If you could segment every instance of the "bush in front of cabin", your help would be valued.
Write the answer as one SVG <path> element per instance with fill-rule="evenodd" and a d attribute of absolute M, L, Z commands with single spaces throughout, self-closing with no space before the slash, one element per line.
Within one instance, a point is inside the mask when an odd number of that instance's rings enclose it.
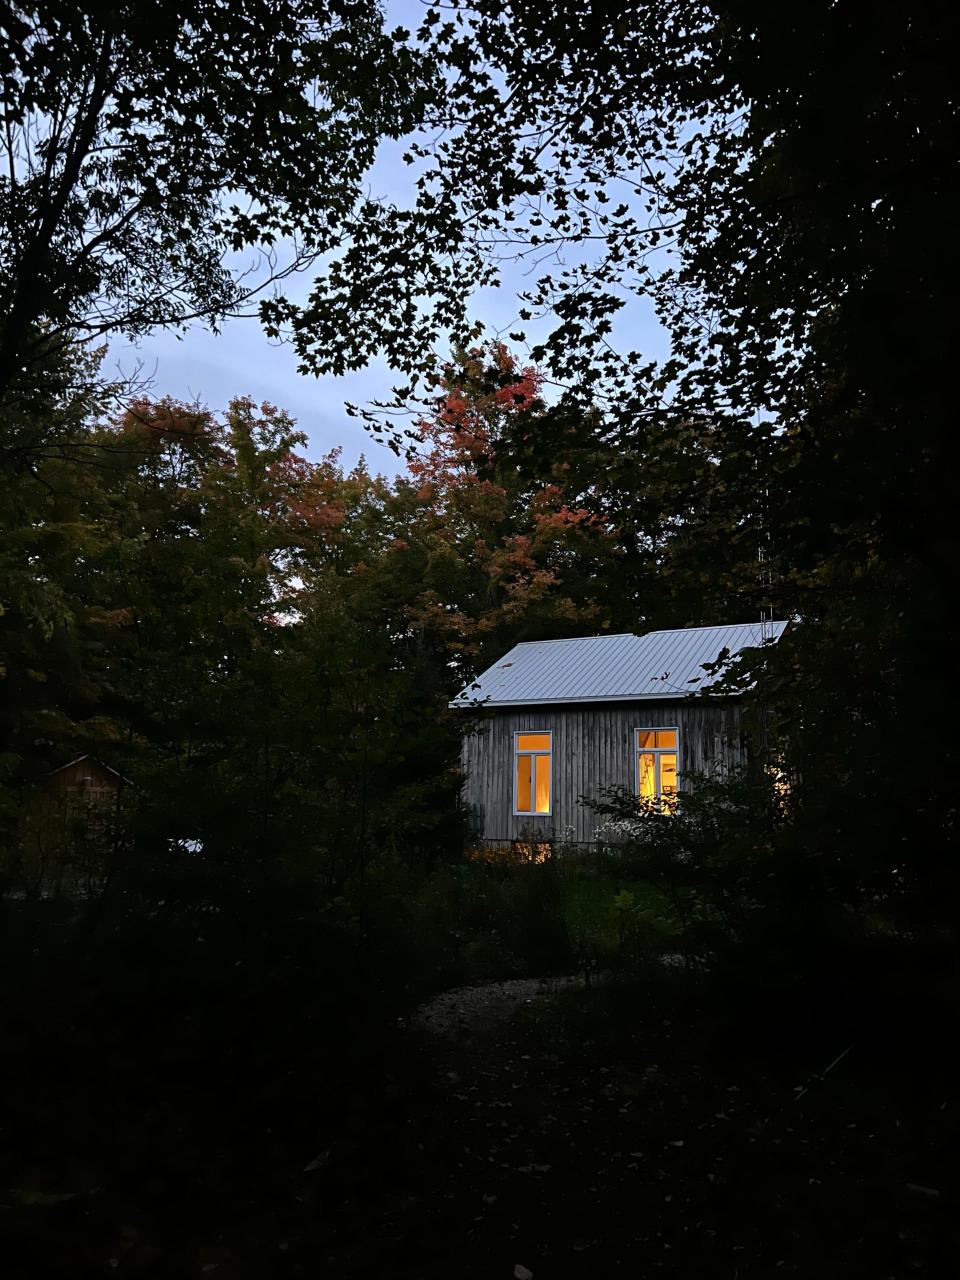
<path fill-rule="evenodd" d="M 406 967 L 412 984 L 420 993 L 466 983 L 569 972 L 576 960 L 565 913 L 565 887 L 562 873 L 552 862 L 466 861 L 425 873 L 396 859 L 383 858 L 372 868 L 368 883 L 369 946 L 376 946 L 395 973 Z"/>
<path fill-rule="evenodd" d="M 787 821 L 784 794 L 771 777 L 744 772 L 719 777 L 697 776 L 667 804 L 640 800 L 626 788 L 609 788 L 592 805 L 598 816 L 598 838 L 623 869 L 624 875 L 653 885 L 663 899 L 659 910 L 667 925 L 670 949 L 690 965 L 714 963 L 719 955 L 766 932 L 773 921 L 782 922 L 781 880 L 778 862 Z M 641 938 L 662 939 L 665 933 L 637 915 L 631 904 L 621 902 L 617 908 L 624 936 L 635 933 L 639 955 Z"/>

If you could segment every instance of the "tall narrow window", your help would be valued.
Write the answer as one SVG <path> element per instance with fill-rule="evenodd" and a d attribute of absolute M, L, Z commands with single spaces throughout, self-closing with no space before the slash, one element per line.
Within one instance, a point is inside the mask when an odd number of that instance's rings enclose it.
<path fill-rule="evenodd" d="M 638 797 L 642 800 L 669 809 L 673 807 L 677 791 L 679 732 L 676 727 L 640 729 L 636 731 L 637 776 L 636 785 Z"/>
<path fill-rule="evenodd" d="M 514 813 L 520 815 L 549 815 L 551 811 L 551 779 L 552 735 L 550 731 L 530 733 L 515 732 Z"/>

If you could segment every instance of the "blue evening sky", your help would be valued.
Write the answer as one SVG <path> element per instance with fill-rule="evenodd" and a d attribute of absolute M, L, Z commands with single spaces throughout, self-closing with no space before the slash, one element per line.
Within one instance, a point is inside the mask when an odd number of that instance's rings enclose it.
<path fill-rule="evenodd" d="M 318 458 L 336 446 L 342 447 L 344 464 L 351 465 L 363 452 L 372 468 L 394 474 L 403 464 L 345 413 L 344 401 L 363 404 L 387 396 L 394 379 L 383 361 L 375 360 L 364 369 L 342 377 L 301 375 L 292 347 L 270 343 L 255 318 L 230 321 L 216 335 L 197 325 L 184 335 L 160 331 L 143 338 L 135 347 L 119 342 L 112 343 L 105 372 L 130 374 L 141 364 L 143 377 L 151 379 L 148 394 L 156 398 L 166 395 L 189 402 L 198 401 L 214 411 L 222 411 L 233 396 L 249 395 L 257 402 L 268 401 L 288 411 L 309 437 L 308 456 Z M 526 284 L 520 272 L 505 276 L 501 289 L 487 289 L 473 298 L 474 313 L 494 336 L 521 327 L 531 338 L 545 331 L 517 321 L 517 294 Z M 624 350 L 637 349 L 647 358 L 664 354 L 664 337 L 648 305 L 632 301 L 621 313 L 614 332 L 615 345 Z M 384 147 L 370 176 L 370 193 L 405 204 L 411 195 L 411 170 L 401 162 L 402 146 L 392 144 Z M 415 28 L 424 9 L 418 0 L 397 0 L 389 5 L 389 24 Z M 305 300 L 310 288 L 310 275 L 286 283 L 291 295 Z M 521 359 L 525 353 L 511 344 Z"/>

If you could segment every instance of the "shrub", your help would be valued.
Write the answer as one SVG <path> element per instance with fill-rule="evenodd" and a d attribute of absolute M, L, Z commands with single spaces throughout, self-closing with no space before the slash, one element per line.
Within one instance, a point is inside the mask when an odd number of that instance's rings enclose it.
<path fill-rule="evenodd" d="M 691 789 L 679 793 L 669 808 L 639 800 L 624 788 L 610 788 L 594 806 L 600 816 L 599 838 L 616 852 L 626 874 L 651 883 L 663 894 L 665 912 L 676 934 L 672 945 L 691 963 L 712 958 L 726 946 L 744 942 L 777 908 L 780 889 L 777 860 L 786 819 L 783 795 L 771 777 L 740 773 L 723 778 L 695 777 Z M 633 920 L 633 914 L 622 904 L 622 918 Z"/>
<path fill-rule="evenodd" d="M 573 965 L 573 950 L 564 912 L 564 894 L 560 874 L 552 862 L 541 864 L 488 858 L 443 867 L 425 875 L 396 861 L 378 863 L 369 880 L 370 943 L 380 949 L 395 977 L 405 968 L 411 984 L 423 991 L 465 983 L 566 971 Z"/>

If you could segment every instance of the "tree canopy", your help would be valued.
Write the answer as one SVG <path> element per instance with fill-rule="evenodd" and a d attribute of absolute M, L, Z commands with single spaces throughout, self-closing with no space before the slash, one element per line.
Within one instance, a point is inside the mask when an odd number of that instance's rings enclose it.
<path fill-rule="evenodd" d="M 35 397 L 50 372 L 48 356 L 60 346 L 118 334 L 136 337 L 160 326 L 182 328 L 197 320 L 215 325 L 226 317 L 256 310 L 256 297 L 341 244 L 350 211 L 367 202 L 362 183 L 382 138 L 396 137 L 413 127 L 432 88 L 433 72 L 398 33 L 387 33 L 378 5 L 350 0 L 225 4 L 167 0 L 146 10 L 138 4 L 108 3 L 72 7 L 54 3 L 5 6 L 0 58 L 3 164 L 0 174 L 0 399 L 7 417 L 18 402 Z"/>

